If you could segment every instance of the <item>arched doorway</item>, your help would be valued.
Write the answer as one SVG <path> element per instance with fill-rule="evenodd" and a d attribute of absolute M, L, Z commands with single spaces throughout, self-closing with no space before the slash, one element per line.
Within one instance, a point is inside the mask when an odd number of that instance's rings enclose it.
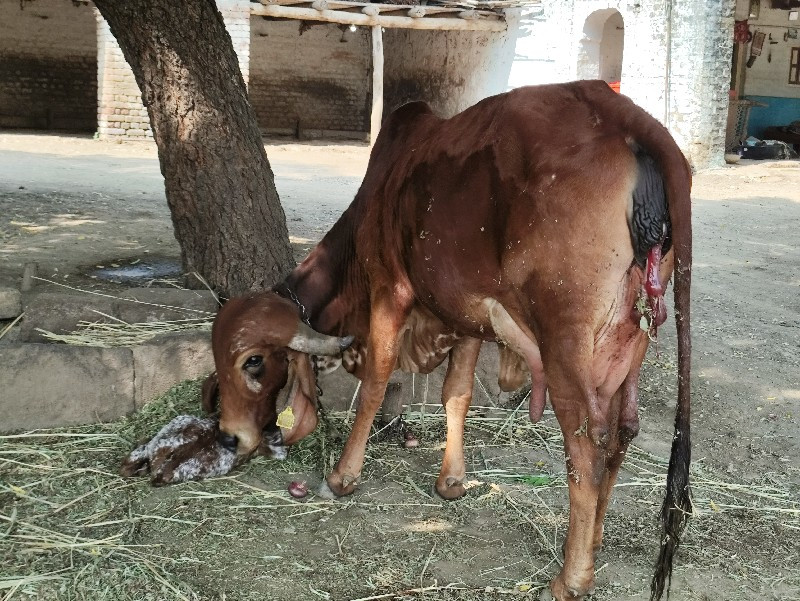
<path fill-rule="evenodd" d="M 624 40 L 624 23 L 622 15 L 615 9 L 604 9 L 593 12 L 586 20 L 583 30 L 584 35 L 580 43 L 577 74 L 579 79 L 601 79 L 616 85 L 617 90 L 622 75 Z"/>

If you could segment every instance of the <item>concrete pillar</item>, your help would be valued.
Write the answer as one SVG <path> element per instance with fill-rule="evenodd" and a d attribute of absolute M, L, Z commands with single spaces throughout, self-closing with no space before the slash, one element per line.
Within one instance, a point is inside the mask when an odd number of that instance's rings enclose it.
<path fill-rule="evenodd" d="M 733 42 L 733 23 L 734 0 L 708 0 L 702 3 L 691 0 L 671 0 L 669 81 L 666 125 L 696 169 L 723 165 Z"/>
<path fill-rule="evenodd" d="M 131 69 L 127 63 L 107 23 L 95 8 L 97 23 L 98 65 L 98 89 L 97 108 L 98 136 L 102 139 L 142 139 L 153 138 L 147 111 L 142 103 L 141 94 Z M 217 4 L 232 40 L 233 45 L 245 83 L 248 83 L 250 51 L 250 8 L 248 0 L 217 0 Z"/>

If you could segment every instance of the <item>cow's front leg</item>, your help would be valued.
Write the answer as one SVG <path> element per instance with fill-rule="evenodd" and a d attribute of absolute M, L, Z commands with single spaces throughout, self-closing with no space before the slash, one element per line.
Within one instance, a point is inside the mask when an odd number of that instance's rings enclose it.
<path fill-rule="evenodd" d="M 447 431 L 446 446 L 440 474 L 435 484 L 436 493 L 447 501 L 461 497 L 465 492 L 463 484 L 465 476 L 465 468 L 463 446 L 463 437 L 465 418 L 471 403 L 473 389 L 474 373 L 482 341 L 472 338 L 463 338 L 458 340 L 450 352 L 448 366 L 442 390 L 442 402 L 445 408 L 447 423 Z"/>
<path fill-rule="evenodd" d="M 367 367 L 364 373 L 360 390 L 359 403 L 352 429 L 339 460 L 320 488 L 320 494 L 329 498 L 347 495 L 353 492 L 360 476 L 364 461 L 365 449 L 375 416 L 382 403 L 389 378 L 396 364 L 398 349 L 398 333 L 404 322 L 410 308 L 407 303 L 402 302 L 404 295 L 396 290 L 387 290 L 374 294 L 371 302 L 370 331 L 367 347 Z"/>

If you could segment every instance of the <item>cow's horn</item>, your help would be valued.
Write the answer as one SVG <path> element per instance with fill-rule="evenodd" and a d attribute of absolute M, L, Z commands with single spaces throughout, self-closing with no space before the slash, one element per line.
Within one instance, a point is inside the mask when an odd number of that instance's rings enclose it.
<path fill-rule="evenodd" d="M 299 322 L 298 331 L 292 339 L 287 345 L 290 349 L 308 354 L 327 356 L 335 356 L 340 354 L 353 343 L 354 337 L 352 336 L 342 337 L 330 336 L 319 333 L 303 322 Z"/>

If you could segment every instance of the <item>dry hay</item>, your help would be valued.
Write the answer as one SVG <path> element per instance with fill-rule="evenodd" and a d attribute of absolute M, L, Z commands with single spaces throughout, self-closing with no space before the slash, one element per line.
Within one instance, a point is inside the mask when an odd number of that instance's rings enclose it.
<path fill-rule="evenodd" d="M 64 334 L 58 334 L 39 328 L 35 329 L 50 341 L 80 346 L 104 347 L 133 346 L 144 343 L 160 335 L 191 332 L 211 332 L 212 318 L 188 318 L 190 319 L 129 323 L 118 320 L 112 323 L 79 321 L 77 330 Z M 104 316 L 114 318 L 101 313 Z"/>
<path fill-rule="evenodd" d="M 78 321 L 76 330 L 63 334 L 55 333 L 39 328 L 34 329 L 50 341 L 79 346 L 106 347 L 133 346 L 144 343 L 160 335 L 191 332 L 211 332 L 214 314 L 206 311 L 137 300 L 71 286 L 43 278 L 35 277 L 40 281 L 86 295 L 108 298 L 121 302 L 150 306 L 160 309 L 168 309 L 193 316 L 182 319 L 170 320 L 155 320 L 144 322 L 130 323 L 98 310 L 92 311 L 111 322 L 102 322 Z M 219 299 L 202 276 L 194 272 L 192 273 L 213 295 L 219 304 Z M 0 338 L 21 319 L 22 314 L 0 334 Z M 181 288 L 175 285 L 176 290 Z"/>
<path fill-rule="evenodd" d="M 466 498 L 446 504 L 428 494 L 439 466 L 444 430 L 443 413 L 416 405 L 404 416 L 422 444 L 415 451 L 401 449 L 391 430 L 375 431 L 368 447 L 363 485 L 355 496 L 334 503 L 314 496 L 295 501 L 285 490 L 289 480 L 306 479 L 313 488 L 342 449 L 336 431 L 347 432 L 348 413 L 330 414 L 327 424 L 294 448 L 285 463 L 258 458 L 226 477 L 153 490 L 146 479 L 122 479 L 118 474 L 120 458 L 179 413 L 197 413 L 199 382 L 181 384 L 137 414 L 114 423 L 75 428 L 35 431 L 0 437 L 0 599 L 329 599 L 481 599 L 537 595 L 561 564 L 560 547 L 566 527 L 566 486 L 560 433 L 550 413 L 538 424 L 530 424 L 521 401 L 510 408 L 474 407 L 467 421 L 466 448 L 470 489 Z M 796 598 L 800 585 L 795 542 L 800 528 L 800 505 L 796 488 L 773 473 L 757 483 L 733 482 L 706 471 L 701 462 L 694 467 L 695 516 L 681 551 L 679 573 L 717 574 L 744 598 L 769 590 L 775 599 Z M 620 598 L 646 590 L 657 538 L 656 519 L 666 468 L 665 460 L 633 447 L 629 455 L 607 521 L 608 549 L 598 563 L 599 599 Z M 761 552 L 746 547 L 759 540 L 770 547 Z M 703 598 L 673 594 L 675 599 Z M 727 569 L 718 572 L 722 557 Z"/>

